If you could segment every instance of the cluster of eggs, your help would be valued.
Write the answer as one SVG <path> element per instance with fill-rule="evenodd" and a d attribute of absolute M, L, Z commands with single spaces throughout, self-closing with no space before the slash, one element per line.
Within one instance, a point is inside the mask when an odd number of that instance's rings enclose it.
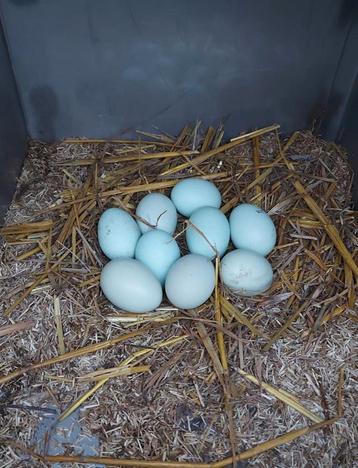
<path fill-rule="evenodd" d="M 276 242 L 276 230 L 271 218 L 262 210 L 255 205 L 241 204 L 233 209 L 228 220 L 221 210 L 221 195 L 214 183 L 198 178 L 189 178 L 178 182 L 171 191 L 170 198 L 160 193 L 149 193 L 139 203 L 136 210 L 136 220 L 125 210 L 118 208 L 109 208 L 101 215 L 98 225 L 98 233 L 99 245 L 106 256 L 111 260 L 102 270 L 100 282 L 103 293 L 112 304 L 126 311 L 140 313 L 149 312 L 157 308 L 162 301 L 164 288 L 167 298 L 176 308 L 189 309 L 201 306 L 211 295 L 215 286 L 215 269 L 211 260 L 218 256 L 223 257 L 221 261 L 220 276 L 222 283 L 237 293 L 243 295 L 250 296 L 262 293 L 271 286 L 273 275 L 271 266 L 265 257 L 273 248 Z M 178 212 L 189 220 L 185 234 L 188 250 L 192 253 L 182 256 L 174 235 L 176 229 Z M 235 249 L 224 255 L 231 239 Z"/>

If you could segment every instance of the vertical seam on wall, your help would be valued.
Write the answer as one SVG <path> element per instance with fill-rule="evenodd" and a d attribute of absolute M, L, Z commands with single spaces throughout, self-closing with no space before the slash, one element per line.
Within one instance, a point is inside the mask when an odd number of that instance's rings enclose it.
<path fill-rule="evenodd" d="M 344 104 L 344 108 L 342 109 L 339 123 L 337 126 L 335 140 L 340 140 L 342 133 L 343 129 L 344 131 L 343 125 L 349 106 L 349 105 L 356 81 L 358 80 L 358 67 L 357 69 L 350 85 L 349 90 L 347 93 Z"/>
<path fill-rule="evenodd" d="M 25 109 L 22 97 L 20 92 L 16 75 L 13 65 L 12 57 L 10 52 L 8 35 L 6 30 L 3 12 L 0 3 L 0 29 L 2 29 L 3 34 L 8 58 L 13 79 L 17 98 L 21 112 L 24 125 L 27 135 L 27 139 L 29 139 L 29 133 L 28 124 L 25 112 Z"/>

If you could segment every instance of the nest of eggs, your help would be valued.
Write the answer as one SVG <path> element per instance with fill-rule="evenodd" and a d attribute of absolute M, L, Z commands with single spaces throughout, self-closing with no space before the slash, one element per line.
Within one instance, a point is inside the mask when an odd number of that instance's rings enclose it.
<path fill-rule="evenodd" d="M 160 134 L 139 134 L 139 141 L 67 140 L 55 145 L 32 142 L 2 234 L 1 265 L 1 305 L 0 343 L 2 358 L 0 384 L 1 436 L 0 457 L 4 466 L 16 463 L 42 467 L 58 461 L 69 467 L 78 462 L 116 466 L 189 467 L 227 466 L 231 464 L 285 467 L 300 467 L 310 463 L 316 466 L 352 466 L 357 437 L 353 422 L 356 415 L 353 355 L 355 341 L 353 333 L 357 319 L 355 290 L 357 246 L 355 213 L 351 209 L 351 172 L 345 154 L 334 144 L 319 139 L 308 132 L 296 132 L 289 137 L 279 138 L 278 125 L 255 131 L 223 144 L 223 128 L 204 130 L 199 123 L 195 127 L 186 126 L 178 137 Z M 262 296 L 240 297 L 216 281 L 215 293 L 202 307 L 190 310 L 177 310 L 165 301 L 155 313 L 140 316 L 119 311 L 100 294 L 99 275 L 106 260 L 98 246 L 97 225 L 100 214 L 108 207 L 119 207 L 133 213 L 144 195 L 156 190 L 167 195 L 178 180 L 192 176 L 212 180 L 222 193 L 224 214 L 241 202 L 256 204 L 271 215 L 277 228 L 278 244 L 268 258 L 274 270 L 274 283 Z M 99 438 L 99 456 L 87 457 L 70 445 L 54 455 L 34 435 L 47 410 L 55 411 L 59 420 L 68 417 L 79 407 L 82 430 Z M 187 253 L 184 218 L 180 218 L 176 239 L 183 254 Z"/>

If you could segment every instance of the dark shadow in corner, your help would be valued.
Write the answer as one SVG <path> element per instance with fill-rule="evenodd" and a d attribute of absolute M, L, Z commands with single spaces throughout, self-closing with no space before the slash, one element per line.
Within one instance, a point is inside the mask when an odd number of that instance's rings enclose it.
<path fill-rule="evenodd" d="M 30 103 L 32 107 L 35 118 L 35 128 L 36 126 L 35 134 L 40 135 L 42 140 L 49 142 L 56 140 L 55 124 L 55 120 L 58 114 L 59 109 L 57 96 L 50 86 L 46 85 L 40 85 L 42 86 L 37 86 L 31 89 L 30 94 Z"/>

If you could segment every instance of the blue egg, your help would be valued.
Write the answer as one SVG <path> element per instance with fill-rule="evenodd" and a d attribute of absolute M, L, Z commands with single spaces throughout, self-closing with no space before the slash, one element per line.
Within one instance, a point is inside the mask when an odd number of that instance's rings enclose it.
<path fill-rule="evenodd" d="M 140 262 L 131 258 L 121 258 L 113 260 L 106 264 L 101 273 L 100 281 L 101 289 L 108 300 L 117 307 L 130 312 L 143 313 L 152 311 L 158 307 L 162 300 L 162 289 L 159 282 L 148 268 Z"/>
<path fill-rule="evenodd" d="M 168 273 L 165 284 L 165 289 L 167 297 L 174 306 L 184 309 L 191 309 L 199 306 L 205 302 L 211 295 L 215 286 L 215 270 L 211 261 L 206 257 L 195 254 L 189 254 L 182 257 L 173 264 Z"/>
<path fill-rule="evenodd" d="M 219 209 L 211 207 L 204 207 L 195 211 L 190 218 L 190 223 L 194 225 L 198 230 L 190 226 L 186 231 L 186 240 L 190 252 L 206 256 L 211 259 L 216 256 L 216 251 L 210 246 L 212 245 L 216 250 L 220 257 L 224 254 L 228 246 L 230 238 L 230 230 L 229 223 L 226 217 Z"/>
<path fill-rule="evenodd" d="M 265 256 L 269 254 L 274 247 L 276 242 L 276 228 L 270 216 L 260 208 L 251 204 L 242 204 L 234 208 L 230 215 L 229 221 L 230 223 L 231 237 L 232 241 L 236 248 L 248 249 Z"/>
<path fill-rule="evenodd" d="M 111 259 L 123 257 L 133 257 L 134 255 L 136 245 L 140 235 L 140 230 L 135 220 L 125 211 L 119 208 L 111 208 L 104 211 L 99 220 L 98 227 L 98 238 L 100 247 L 106 256 Z"/>
<path fill-rule="evenodd" d="M 180 251 L 177 243 L 169 233 L 156 229 L 147 232 L 138 241 L 135 252 L 135 258 L 148 267 L 159 281 L 164 284 L 168 271 L 172 265 L 180 256 Z"/>
<path fill-rule="evenodd" d="M 178 211 L 184 216 L 189 217 L 196 210 L 205 206 L 209 206 L 219 208 L 221 204 L 221 194 L 215 185 L 211 182 L 204 179 L 196 178 L 187 178 L 177 183 L 171 191 L 171 199 Z"/>
<path fill-rule="evenodd" d="M 263 293 L 271 286 L 273 278 L 273 273 L 271 265 L 265 257 L 251 250 L 237 249 L 225 255 L 221 262 L 220 275 L 222 283 L 237 293 L 244 296 L 252 296 Z"/>
<path fill-rule="evenodd" d="M 160 193 L 150 193 L 143 198 L 139 203 L 136 210 L 136 215 L 140 217 L 156 228 L 168 232 L 169 234 L 173 234 L 176 228 L 177 222 L 177 211 L 172 201 L 166 196 Z M 142 233 L 144 233 L 152 229 L 150 226 L 138 220 L 139 227 Z"/>

